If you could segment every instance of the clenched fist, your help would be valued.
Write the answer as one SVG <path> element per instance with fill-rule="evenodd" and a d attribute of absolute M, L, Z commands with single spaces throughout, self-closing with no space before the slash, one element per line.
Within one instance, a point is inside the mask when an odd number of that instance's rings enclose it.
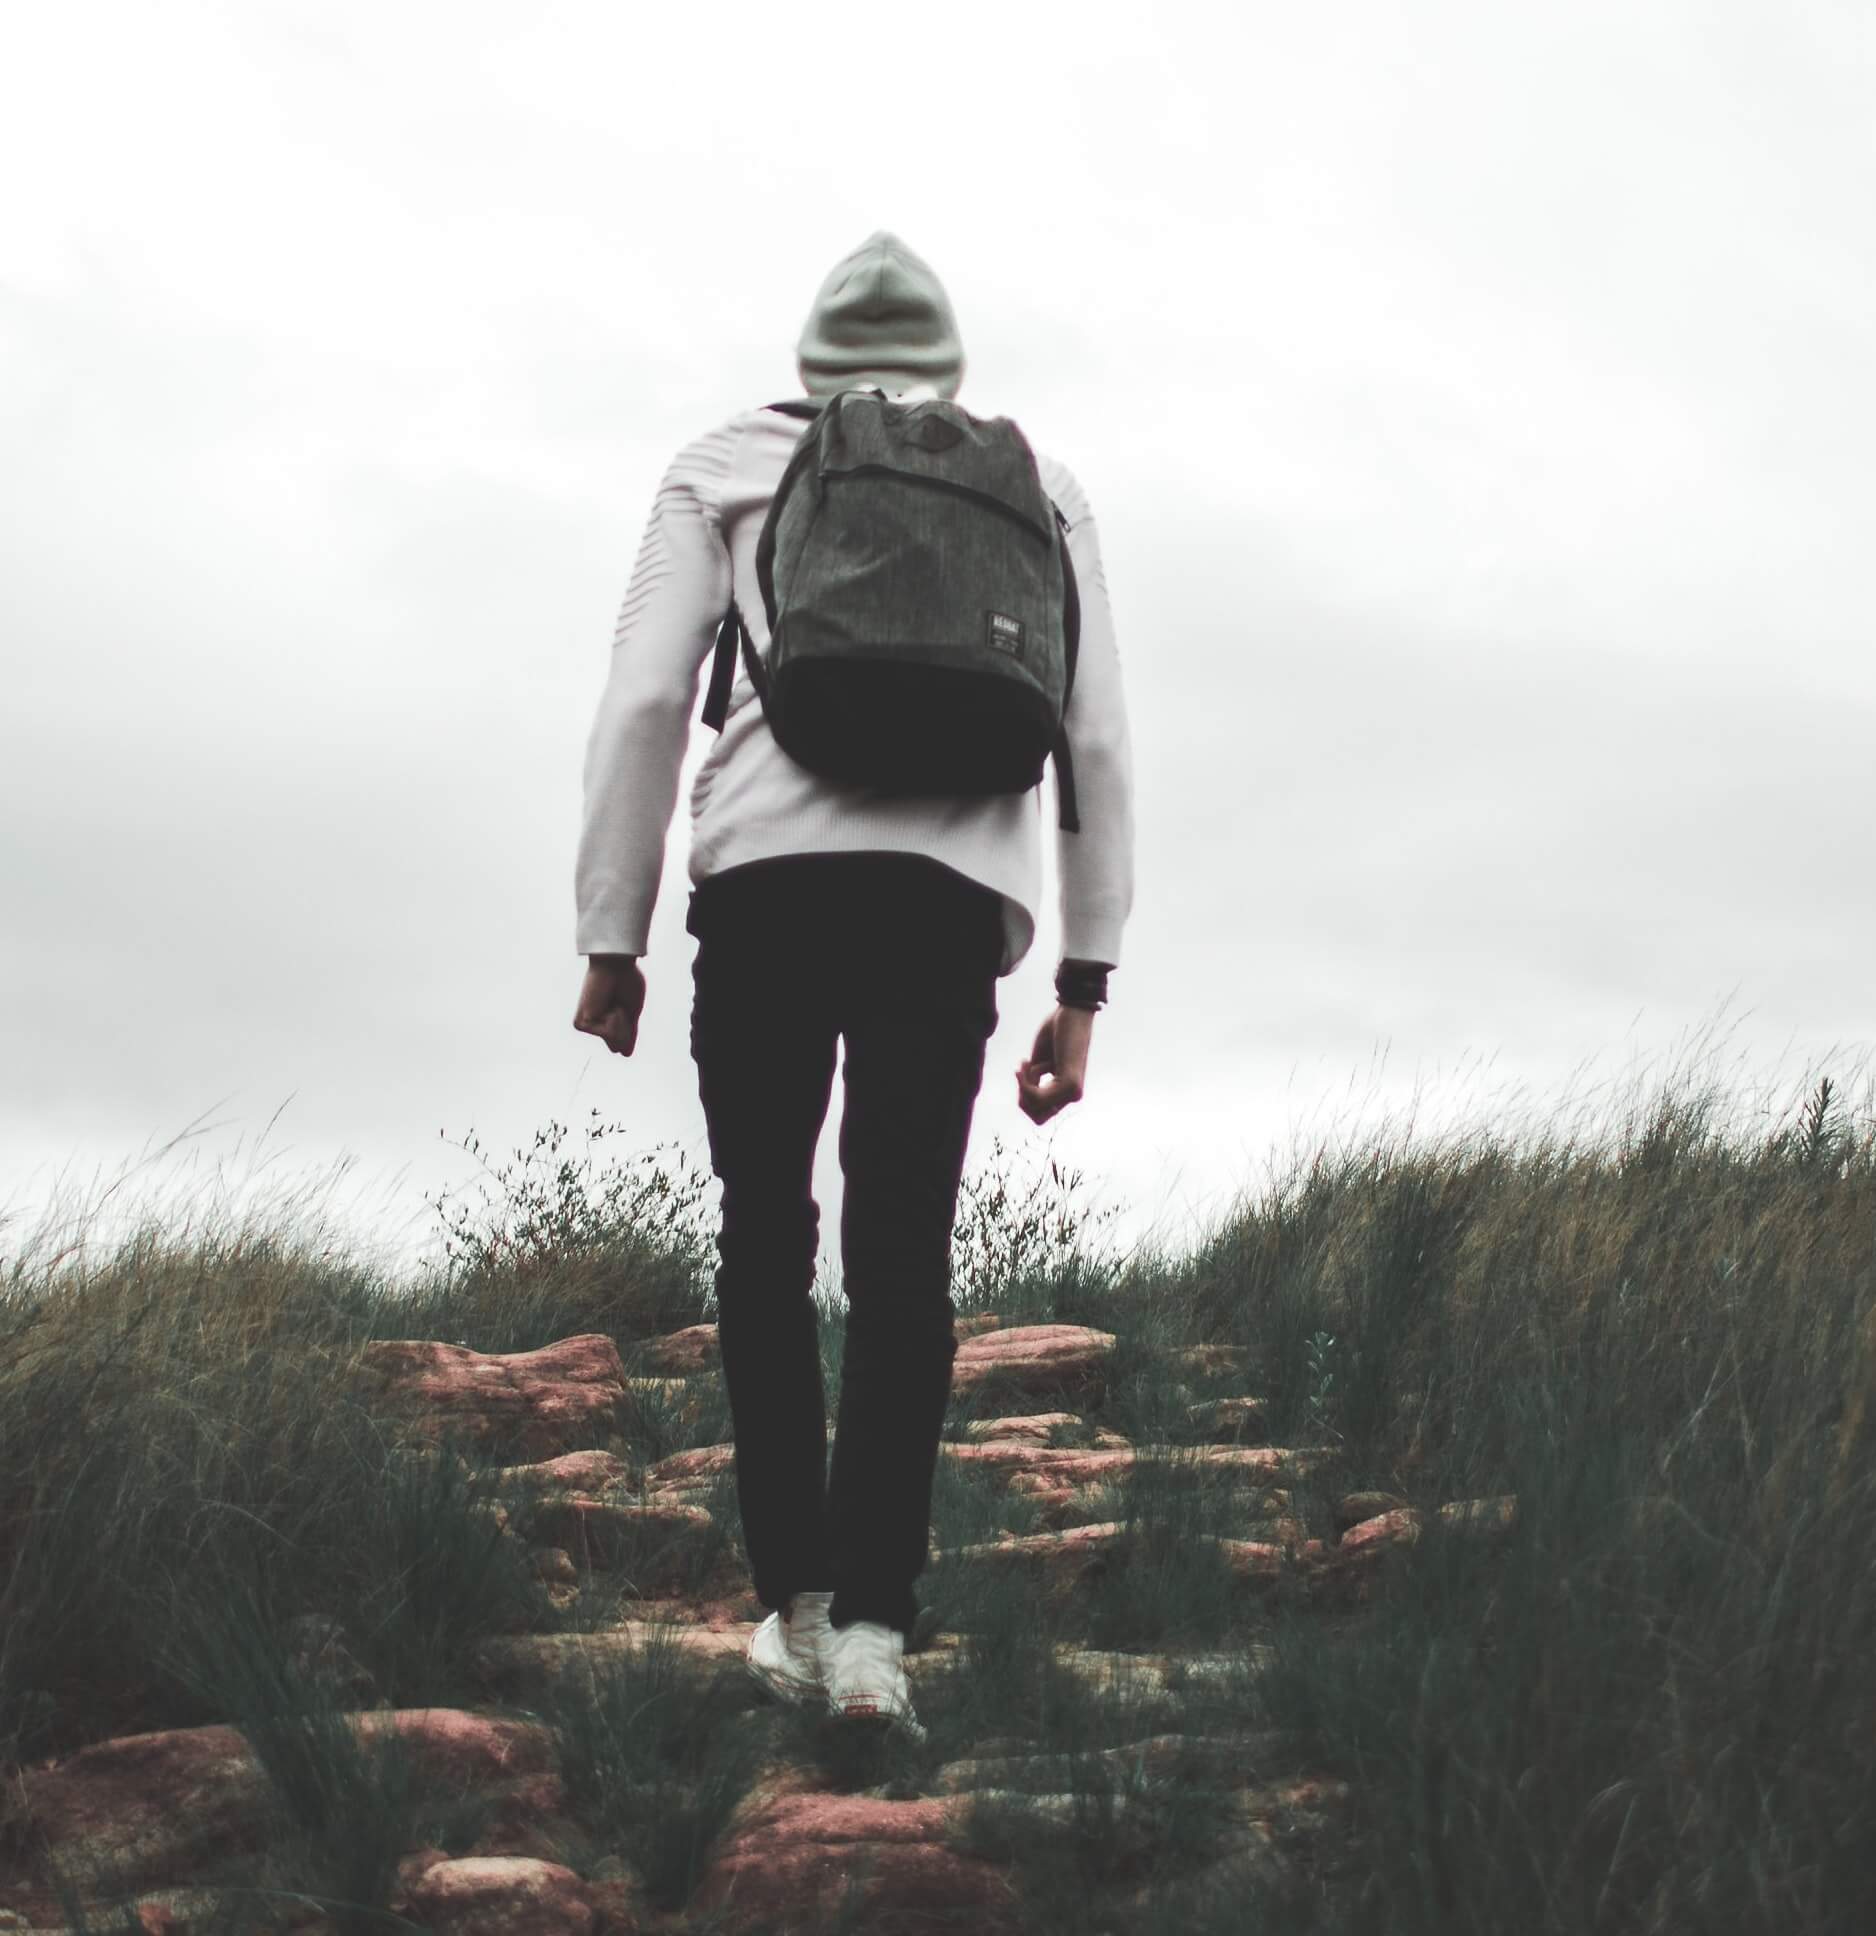
<path fill-rule="evenodd" d="M 629 1056 L 633 1052 L 646 992 L 645 981 L 636 956 L 591 956 L 572 1022 L 575 1029 L 600 1037 L 614 1053 Z"/>
<path fill-rule="evenodd" d="M 1019 1107 L 1038 1124 L 1084 1095 L 1086 1066 L 1094 1014 L 1093 1010 L 1059 1005 L 1037 1033 L 1031 1057 L 1017 1067 Z M 1045 1076 L 1053 1078 L 1046 1088 L 1040 1079 Z"/>

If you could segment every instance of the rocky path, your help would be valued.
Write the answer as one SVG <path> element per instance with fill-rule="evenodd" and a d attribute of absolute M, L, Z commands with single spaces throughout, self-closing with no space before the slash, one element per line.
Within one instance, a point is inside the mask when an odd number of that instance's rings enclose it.
<path fill-rule="evenodd" d="M 832 1790 L 814 1769 L 777 1763 L 762 1770 L 713 1844 L 708 1870 L 682 1911 L 658 1913 L 624 1859 L 606 1854 L 576 1870 L 561 1857 L 585 1840 L 570 1810 L 552 1729 L 525 1714 L 548 1696 L 580 1696 L 610 1664 L 657 1639 L 734 1673 L 760 1612 L 734 1564 L 698 1569 L 697 1543 L 723 1540 L 707 1502 L 734 1467 L 729 1444 L 695 1445 L 639 1466 L 628 1455 L 641 1414 L 682 1420 L 717 1374 L 716 1327 L 700 1324 L 653 1341 L 630 1376 L 611 1337 L 580 1334 L 528 1353 L 489 1354 L 433 1340 L 383 1341 L 365 1347 L 359 1373 L 373 1406 L 419 1442 L 440 1438 L 509 1460 L 491 1516 L 503 1535 L 523 1542 L 551 1606 L 569 1618 L 630 1559 L 629 1618 L 491 1637 L 476 1656 L 483 1707 L 388 1709 L 350 1657 L 338 1623 L 309 1615 L 297 1631 L 301 1667 L 334 1690 L 361 1742 L 394 1729 L 423 1791 L 476 1798 L 486 1814 L 467 1853 L 419 1847 L 402 1856 L 390 1908 L 412 1924 L 454 1936 L 584 1936 L 823 1927 L 845 1907 L 864 1931 L 915 1927 L 921 1912 L 966 1913 L 984 1931 L 1023 1928 L 1023 1895 L 1010 1866 L 966 1831 L 999 1798 L 1019 1796 L 1026 1836 L 1075 1833 L 1075 1786 L 1065 1759 L 1018 1738 L 988 1738 L 935 1771 L 922 1795 Z M 1046 1595 L 1074 1594 L 1093 1570 L 1125 1565 L 1133 1535 L 1123 1519 L 1086 1517 L 1129 1474 L 1158 1465 L 1215 1466 L 1243 1488 L 1248 1537 L 1213 1540 L 1232 1580 L 1253 1595 L 1289 1578 L 1332 1607 L 1358 1602 L 1388 1553 L 1420 1537 L 1420 1515 L 1388 1494 L 1344 1496 L 1330 1537 L 1308 1537 L 1292 1510 L 1292 1489 L 1324 1456 L 1318 1448 L 1260 1445 L 1260 1401 L 1250 1393 L 1191 1405 L 1192 1445 L 1135 1445 L 1059 1406 L 1098 1404 L 1113 1366 L 1114 1336 L 1075 1325 L 1012 1326 L 962 1319 L 953 1391 L 1011 1408 L 973 1421 L 942 1447 L 945 1459 L 1030 1502 L 1041 1531 L 1003 1535 L 934 1555 L 950 1564 L 1026 1570 Z M 267 1844 L 271 1784 L 239 1730 L 209 1725 L 106 1740 L 51 1762 L 0 1772 L 0 1933 L 64 1929 L 50 1870 L 79 1882 L 88 1902 L 122 1902 L 151 1936 L 205 1929 L 218 1892 L 201 1881 Z M 1102 1752 L 1117 1767 L 1200 1780 L 1226 1823 L 1212 1861 L 1276 1860 L 1280 1845 L 1332 1828 L 1349 1797 L 1339 1782 L 1298 1774 L 1269 1738 L 1152 1731 Z M 1088 1687 L 1151 1698 L 1256 1665 L 1256 1653 L 1131 1654 L 1062 1643 L 1055 1661 Z M 922 1715 L 939 1708 L 969 1637 L 940 1632 L 905 1660 Z M 1516 1502 L 1502 1498 L 1443 1507 L 1449 1522 L 1486 1534 L 1512 1524 Z M 283 1901 L 274 1928 L 333 1929 L 314 1905 Z M 1234 1369 L 1229 1352 L 1200 1346 L 1186 1368 L 1214 1375 Z M 1116 1798 L 1114 1836 L 1127 1837 L 1125 1793 Z"/>

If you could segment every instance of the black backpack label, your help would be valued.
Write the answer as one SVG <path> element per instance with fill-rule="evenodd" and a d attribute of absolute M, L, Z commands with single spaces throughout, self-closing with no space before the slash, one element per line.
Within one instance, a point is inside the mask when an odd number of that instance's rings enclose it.
<path fill-rule="evenodd" d="M 986 614 L 987 626 L 987 642 L 990 646 L 1019 658 L 1023 655 L 1025 627 L 1023 622 L 1011 615 L 989 610 Z"/>

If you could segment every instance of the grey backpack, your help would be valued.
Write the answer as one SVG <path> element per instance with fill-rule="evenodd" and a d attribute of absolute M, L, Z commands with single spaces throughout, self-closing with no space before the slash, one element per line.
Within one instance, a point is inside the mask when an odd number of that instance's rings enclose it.
<path fill-rule="evenodd" d="M 720 626 L 703 722 L 721 732 L 738 646 L 775 741 L 799 764 L 825 777 L 895 795 L 975 796 L 1022 792 L 1037 786 L 1051 754 L 1058 765 L 1061 828 L 1080 831 L 1064 717 L 1072 690 L 1079 640 L 1079 605 L 1064 516 L 1043 489 L 1033 449 L 1010 418 L 979 419 L 947 399 L 896 402 L 877 390 L 856 389 L 818 403 L 796 398 L 768 407 L 808 422 L 776 489 L 757 545 L 756 568 L 771 637 L 766 659 L 757 653 L 734 599 Z"/>

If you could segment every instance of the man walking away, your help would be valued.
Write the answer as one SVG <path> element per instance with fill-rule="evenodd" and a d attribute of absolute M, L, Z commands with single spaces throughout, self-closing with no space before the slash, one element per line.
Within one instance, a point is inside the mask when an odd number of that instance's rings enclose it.
<path fill-rule="evenodd" d="M 688 931 L 696 940 L 689 1038 L 722 1202 L 715 1289 L 741 1521 L 762 1620 L 749 1646 L 749 1670 L 779 1697 L 922 1735 L 901 1663 L 918 1610 L 913 1583 L 927 1562 L 932 1484 L 956 1348 L 949 1258 L 966 1145 L 997 1011 L 996 988 L 1031 948 L 1040 904 L 1042 789 L 965 797 L 897 794 L 812 773 L 780 748 L 744 662 L 727 688 L 720 731 L 691 788 Z M 624 600 L 587 753 L 577 873 L 577 947 L 588 963 L 573 1025 L 631 1055 L 646 995 L 641 971 L 693 709 L 720 620 L 733 599 L 759 656 L 771 646 L 756 553 L 772 498 L 805 429 L 799 417 L 768 406 L 742 412 L 680 450 L 663 477 Z M 1057 759 L 1061 941 L 1054 1007 L 1015 1073 L 1018 1105 L 1038 1124 L 1083 1096 L 1090 1037 L 1132 903 L 1132 762 L 1120 671 L 1095 522 L 1078 482 L 1060 462 L 1036 452 L 1039 481 L 1061 516 L 1079 609 L 1079 650 L 1063 723 L 1072 753 L 1072 808 Z M 814 401 L 870 386 L 897 404 L 956 397 L 966 363 L 948 296 L 927 263 L 883 229 L 835 265 L 815 298 L 796 350 L 802 386 Z M 820 1230 L 811 1172 L 843 1042 L 841 1261 L 848 1314 L 831 1468 L 812 1290 Z"/>

